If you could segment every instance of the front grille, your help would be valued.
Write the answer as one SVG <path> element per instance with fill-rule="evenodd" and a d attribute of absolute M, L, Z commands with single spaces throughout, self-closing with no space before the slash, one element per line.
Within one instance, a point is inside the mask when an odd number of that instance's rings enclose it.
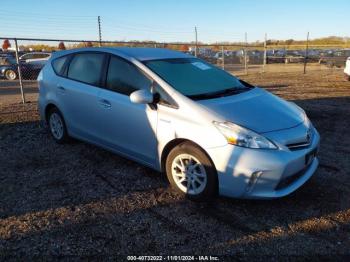
<path fill-rule="evenodd" d="M 292 151 L 306 148 L 310 146 L 310 145 L 311 144 L 306 141 L 302 142 L 289 144 L 285 145 Z"/>
<path fill-rule="evenodd" d="M 314 133 L 312 128 L 309 128 L 307 131 L 305 138 L 304 137 L 303 141 L 296 143 L 292 143 L 285 145 L 292 151 L 306 148 L 310 146 L 313 139 Z"/>

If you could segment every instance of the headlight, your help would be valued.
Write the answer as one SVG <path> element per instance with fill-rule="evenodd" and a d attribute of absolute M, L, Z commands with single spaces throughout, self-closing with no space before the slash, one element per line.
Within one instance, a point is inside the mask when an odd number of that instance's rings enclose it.
<path fill-rule="evenodd" d="M 263 149 L 278 149 L 275 145 L 266 138 L 252 131 L 237 125 L 230 122 L 218 122 L 214 121 L 213 123 L 223 135 L 226 139 L 229 144 L 250 148 Z"/>
<path fill-rule="evenodd" d="M 305 126 L 306 124 L 307 128 L 312 129 L 313 127 L 312 123 L 311 122 L 307 116 L 308 115 L 304 114 L 304 118 Z"/>

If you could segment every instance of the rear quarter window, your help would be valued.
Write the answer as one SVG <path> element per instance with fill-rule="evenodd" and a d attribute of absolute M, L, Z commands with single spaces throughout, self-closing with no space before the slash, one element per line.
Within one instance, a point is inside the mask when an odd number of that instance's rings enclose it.
<path fill-rule="evenodd" d="M 67 77 L 73 80 L 79 81 L 90 85 L 99 86 L 100 84 L 102 73 L 105 56 L 105 54 L 101 53 L 91 53 L 82 53 L 74 54 L 69 66 L 68 71 Z"/>

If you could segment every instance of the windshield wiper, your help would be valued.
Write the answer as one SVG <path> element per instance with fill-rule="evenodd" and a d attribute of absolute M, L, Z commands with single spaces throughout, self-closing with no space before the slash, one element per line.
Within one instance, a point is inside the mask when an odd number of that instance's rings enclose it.
<path fill-rule="evenodd" d="M 233 87 L 235 88 L 230 88 L 221 90 L 219 91 L 201 94 L 195 95 L 189 95 L 188 97 L 194 100 L 202 100 L 206 99 L 222 97 L 237 94 L 250 90 L 252 88 L 246 87 Z"/>

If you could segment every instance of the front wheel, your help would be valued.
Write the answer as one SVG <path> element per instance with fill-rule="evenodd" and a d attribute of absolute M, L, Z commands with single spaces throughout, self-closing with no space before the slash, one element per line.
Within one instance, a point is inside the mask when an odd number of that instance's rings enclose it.
<path fill-rule="evenodd" d="M 215 168 L 208 156 L 198 147 L 188 142 L 185 142 L 172 149 L 167 158 L 166 163 L 166 171 L 167 177 L 172 187 L 173 187 L 180 193 L 194 199 L 203 199 L 211 197 L 217 193 L 217 173 Z"/>
<path fill-rule="evenodd" d="M 15 71 L 13 70 L 6 70 L 5 75 L 5 76 L 7 80 L 11 80 L 11 81 L 16 79 L 17 77 L 17 75 Z"/>

